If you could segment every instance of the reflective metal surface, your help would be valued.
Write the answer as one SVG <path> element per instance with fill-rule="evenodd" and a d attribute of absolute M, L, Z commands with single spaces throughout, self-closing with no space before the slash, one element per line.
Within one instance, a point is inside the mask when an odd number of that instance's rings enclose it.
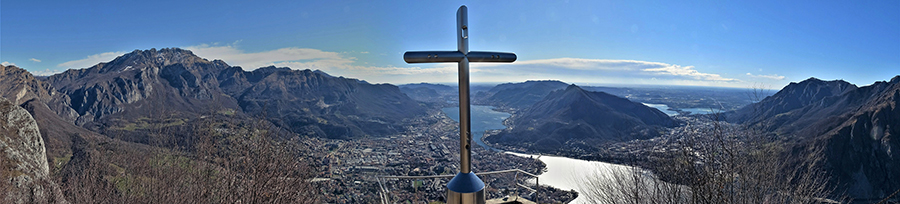
<path fill-rule="evenodd" d="M 470 62 L 513 62 L 518 58 L 514 53 L 500 52 L 488 52 L 472 51 L 467 54 L 466 57 Z"/>
<path fill-rule="evenodd" d="M 462 203 L 469 204 L 484 204 L 486 202 L 484 189 L 473 193 L 460 193 L 452 191 L 448 191 L 447 199 L 447 203 L 450 204 Z"/>
<path fill-rule="evenodd" d="M 514 62 L 517 58 L 514 53 L 502 52 L 481 52 L 477 51 L 469 52 L 468 47 L 469 36 L 468 31 L 467 7 L 463 5 L 457 10 L 457 31 L 458 51 L 409 51 L 404 54 L 404 60 L 408 63 L 423 63 L 458 62 L 459 81 L 460 129 L 460 174 L 469 174 L 471 171 L 471 129 L 469 77 L 469 62 Z M 451 189 L 448 192 L 448 203 L 484 203 L 483 182 L 475 176 L 473 182 L 468 182 L 471 188 L 459 188 L 462 189 L 471 189 L 475 188 L 480 189 L 472 193 L 462 193 L 456 192 Z"/>
<path fill-rule="evenodd" d="M 459 62 L 467 56 L 458 51 L 411 51 L 404 54 L 404 60 L 408 63 L 427 63 L 450 62 Z"/>

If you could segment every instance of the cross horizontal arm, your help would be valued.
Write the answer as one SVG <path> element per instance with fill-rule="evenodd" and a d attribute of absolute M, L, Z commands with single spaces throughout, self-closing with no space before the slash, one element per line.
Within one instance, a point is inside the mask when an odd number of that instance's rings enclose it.
<path fill-rule="evenodd" d="M 490 52 L 470 51 L 466 56 L 470 62 L 514 62 L 517 58 L 516 54 L 512 53 L 504 52 Z"/>
<path fill-rule="evenodd" d="M 408 51 L 403 56 L 404 60 L 408 63 L 426 63 L 449 62 L 459 62 L 466 58 L 464 54 L 458 51 Z"/>

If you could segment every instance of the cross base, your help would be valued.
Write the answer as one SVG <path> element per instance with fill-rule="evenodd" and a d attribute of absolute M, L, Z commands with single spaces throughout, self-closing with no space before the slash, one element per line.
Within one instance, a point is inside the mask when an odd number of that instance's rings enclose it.
<path fill-rule="evenodd" d="M 451 190 L 448 190 L 447 201 L 448 204 L 455 203 L 462 203 L 481 204 L 485 204 L 486 199 L 485 198 L 485 194 L 484 189 L 479 190 L 479 191 L 471 193 L 463 193 L 455 192 Z"/>

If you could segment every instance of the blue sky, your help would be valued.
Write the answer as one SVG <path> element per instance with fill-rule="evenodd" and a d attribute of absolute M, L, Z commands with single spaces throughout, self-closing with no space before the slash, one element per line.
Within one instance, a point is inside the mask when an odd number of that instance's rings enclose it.
<path fill-rule="evenodd" d="M 0 62 L 17 65 L 39 75 L 57 73 L 69 68 L 85 68 L 137 49 L 176 47 L 186 48 L 203 58 L 220 59 L 249 70 L 268 65 L 287 66 L 296 69 L 320 69 L 331 74 L 357 78 L 377 83 L 456 82 L 455 64 L 405 64 L 401 54 L 408 50 L 455 50 L 455 11 L 461 5 L 469 6 L 470 50 L 512 51 L 518 54 L 518 62 L 511 64 L 472 64 L 472 82 L 511 82 L 535 79 L 556 79 L 579 84 L 643 84 L 781 88 L 791 82 L 813 77 L 824 79 L 843 79 L 862 86 L 900 74 L 900 1 L 756 1 L 742 2 L 720 1 L 498 1 L 226 1 L 193 2 L 175 1 L 22 1 L 6 0 L 0 3 Z"/>

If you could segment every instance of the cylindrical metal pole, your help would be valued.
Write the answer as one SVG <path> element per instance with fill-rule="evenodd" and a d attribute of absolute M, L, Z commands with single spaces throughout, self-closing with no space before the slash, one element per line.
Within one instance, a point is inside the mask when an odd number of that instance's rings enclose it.
<path fill-rule="evenodd" d="M 469 79 L 469 64 L 468 59 L 464 58 L 461 62 L 458 63 L 459 70 L 459 104 L 460 116 L 459 120 L 460 126 L 460 173 L 471 173 L 471 126 L 470 108 Z"/>
<path fill-rule="evenodd" d="M 484 184 L 471 170 L 471 124 L 469 74 L 469 58 L 463 57 L 458 64 L 459 80 L 460 140 L 460 171 L 448 184 L 448 204 L 481 204 L 485 203 Z M 457 22 L 458 52 L 464 55 L 468 54 L 468 41 L 467 8 L 461 5 L 457 13 Z"/>
<path fill-rule="evenodd" d="M 471 145 L 471 130 L 470 126 L 471 122 L 470 111 L 469 76 L 469 60 L 465 56 L 458 64 L 459 69 L 458 71 L 459 79 L 458 83 L 459 89 L 460 131 L 460 173 L 466 174 L 471 172 Z M 458 9 L 457 16 L 458 51 L 464 55 L 468 54 L 467 7 L 463 5 Z"/>
<path fill-rule="evenodd" d="M 469 49 L 468 48 L 469 43 L 468 42 L 468 38 L 467 11 L 467 7 L 463 5 L 458 9 L 457 16 L 458 51 L 464 54 L 468 54 Z"/>

